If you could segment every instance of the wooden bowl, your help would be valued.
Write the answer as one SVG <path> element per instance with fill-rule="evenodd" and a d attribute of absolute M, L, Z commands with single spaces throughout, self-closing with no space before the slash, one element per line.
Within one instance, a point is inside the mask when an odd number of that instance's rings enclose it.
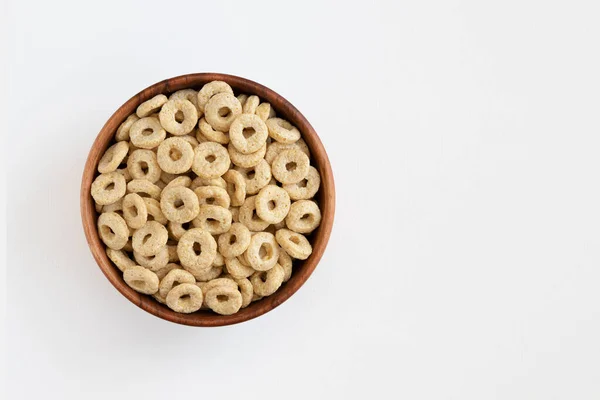
<path fill-rule="evenodd" d="M 158 317 L 173 322 L 193 326 L 221 326 L 239 323 L 255 318 L 277 307 L 289 298 L 304 284 L 316 267 L 326 248 L 332 229 L 335 207 L 335 192 L 333 175 L 327 154 L 316 132 L 307 120 L 294 106 L 281 96 L 268 88 L 252 81 L 240 77 L 215 73 L 199 73 L 180 76 L 162 81 L 143 90 L 123 104 L 109 119 L 100 131 L 90 150 L 83 172 L 80 197 L 82 222 L 90 249 L 100 269 L 116 289 L 135 305 Z M 237 313 L 229 316 L 222 316 L 209 311 L 200 311 L 190 314 L 176 313 L 150 296 L 138 293 L 128 286 L 123 280 L 122 273 L 108 258 L 97 231 L 96 222 L 98 217 L 90 191 L 91 184 L 97 175 L 97 168 L 100 158 L 111 143 L 118 127 L 129 115 L 135 112 L 138 105 L 158 94 L 167 94 L 185 88 L 199 89 L 202 85 L 214 80 L 226 81 L 237 93 L 254 94 L 271 104 L 279 116 L 288 120 L 299 129 L 311 152 L 311 164 L 319 171 L 321 178 L 321 186 L 316 196 L 322 213 L 322 221 L 319 227 L 308 237 L 313 247 L 313 254 L 305 261 L 295 261 L 292 277 L 274 294 L 251 304 Z"/>

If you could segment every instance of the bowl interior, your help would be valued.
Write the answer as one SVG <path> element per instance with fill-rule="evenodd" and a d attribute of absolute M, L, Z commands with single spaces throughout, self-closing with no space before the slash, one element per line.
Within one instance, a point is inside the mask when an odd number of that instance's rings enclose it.
<path fill-rule="evenodd" d="M 122 294 L 136 305 L 158 317 L 177 323 L 194 326 L 220 326 L 243 322 L 261 315 L 273 309 L 282 303 L 298 290 L 311 274 L 321 258 L 327 244 L 332 228 L 335 205 L 335 192 L 332 172 L 326 152 L 317 134 L 303 115 L 290 103 L 272 90 L 250 80 L 230 75 L 211 73 L 198 73 L 185 75 L 165 80 L 148 87 L 130 99 L 111 116 L 98 135 L 90 151 L 83 173 L 81 192 L 81 210 L 83 226 L 89 246 L 95 259 L 103 272 L 109 280 Z M 91 183 L 97 175 L 97 165 L 104 152 L 114 141 L 114 135 L 118 127 L 130 114 L 134 113 L 138 105 L 158 94 L 168 94 L 181 89 L 190 88 L 199 89 L 202 85 L 214 80 L 221 80 L 226 82 L 233 88 L 236 95 L 242 93 L 258 95 L 262 100 L 270 103 L 280 117 L 288 120 L 299 129 L 311 152 L 311 163 L 321 174 L 321 185 L 316 197 L 322 213 L 322 224 L 313 232 L 307 236 L 313 247 L 313 253 L 306 261 L 295 260 L 292 277 L 274 294 L 251 304 L 237 313 L 229 316 L 222 316 L 209 311 L 200 311 L 190 314 L 176 313 L 150 296 L 144 295 L 134 291 L 124 282 L 121 271 L 116 268 L 108 258 L 96 229 L 97 215 L 90 192 Z"/>

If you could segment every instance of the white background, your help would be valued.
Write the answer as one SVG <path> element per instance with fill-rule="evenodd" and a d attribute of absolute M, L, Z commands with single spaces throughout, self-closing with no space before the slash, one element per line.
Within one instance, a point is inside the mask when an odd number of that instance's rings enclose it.
<path fill-rule="evenodd" d="M 234 398 L 238 399 L 381 398 L 424 399 L 598 399 L 600 395 L 600 27 L 597 1 L 370 1 L 234 2 L 22 1 L 2 2 L 3 79 L 5 168 L 8 185 L 7 232 L 6 399 L 105 399 Z M 337 185 L 337 211 L 333 234 L 323 260 L 305 286 L 281 307 L 249 323 L 217 329 L 199 329 L 167 323 L 133 306 L 108 283 L 91 257 L 80 225 L 79 186 L 84 161 L 96 134 L 113 111 L 138 90 L 167 77 L 204 70 L 237 74 L 267 85 L 295 104 L 316 128 L 329 153 Z"/>

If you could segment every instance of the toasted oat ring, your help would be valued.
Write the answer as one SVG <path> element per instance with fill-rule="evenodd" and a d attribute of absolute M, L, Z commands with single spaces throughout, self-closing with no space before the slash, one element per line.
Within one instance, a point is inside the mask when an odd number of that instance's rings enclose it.
<path fill-rule="evenodd" d="M 230 143 L 227 147 L 231 161 L 237 166 L 245 168 L 255 167 L 263 158 L 265 155 L 267 147 L 266 143 L 257 151 L 253 153 L 248 154 L 244 154 L 240 152 Z"/>
<path fill-rule="evenodd" d="M 91 186 L 91 195 L 98 204 L 103 205 L 112 204 L 124 196 L 126 191 L 126 182 L 124 176 L 120 173 L 116 171 L 98 175 Z"/>
<path fill-rule="evenodd" d="M 239 290 L 242 296 L 242 303 L 241 308 L 247 307 L 251 302 L 253 295 L 253 287 L 250 281 L 245 278 L 237 279 L 234 281 L 238 284 Z"/>
<path fill-rule="evenodd" d="M 203 294 L 201 289 L 193 283 L 182 283 L 171 290 L 166 297 L 166 303 L 168 307 L 177 312 L 182 313 L 191 313 L 199 310 L 202 305 L 203 299 Z"/>
<path fill-rule="evenodd" d="M 169 96 L 168 100 L 187 100 L 191 102 L 196 108 L 198 117 L 202 115 L 202 113 L 198 107 L 198 92 L 193 89 L 183 89 L 177 91 L 173 93 Z"/>
<path fill-rule="evenodd" d="M 220 187 L 224 189 L 226 189 L 227 186 L 225 181 L 224 181 L 222 177 L 219 177 L 210 179 L 198 177 L 196 177 L 192 182 L 190 185 L 190 189 L 194 190 L 201 186 L 215 186 Z"/>
<path fill-rule="evenodd" d="M 169 220 L 167 227 L 168 232 L 170 237 L 175 240 L 179 240 L 183 234 L 189 230 L 192 225 L 191 222 L 180 224 L 182 223 L 177 223 L 170 221 Z"/>
<path fill-rule="evenodd" d="M 288 193 L 283 189 L 275 185 L 267 185 L 259 191 L 256 197 L 256 212 L 261 219 L 272 224 L 277 224 L 284 220 L 290 209 L 291 202 Z"/>
<path fill-rule="evenodd" d="M 215 258 L 212 265 L 214 266 L 212 267 L 221 267 L 225 265 L 225 260 L 223 256 L 217 251 Z"/>
<path fill-rule="evenodd" d="M 308 258 L 312 252 L 312 247 L 304 235 L 287 229 L 281 229 L 276 232 L 275 236 L 278 243 L 286 252 L 290 256 L 297 259 L 304 260 Z"/>
<path fill-rule="evenodd" d="M 162 212 L 160 207 L 160 203 L 156 200 L 152 198 L 142 197 L 146 205 L 147 210 L 148 214 L 148 221 L 156 221 L 164 225 L 168 223 L 167 219 Z"/>
<path fill-rule="evenodd" d="M 136 113 L 138 117 L 143 118 L 148 116 L 158 111 L 169 99 L 163 94 L 159 94 L 148 100 L 144 102 L 137 107 Z"/>
<path fill-rule="evenodd" d="M 192 145 L 192 148 L 195 148 L 199 143 L 197 139 L 196 140 L 194 132 L 193 130 L 191 134 L 185 135 L 179 136 L 179 137 L 187 142 Z"/>
<path fill-rule="evenodd" d="M 310 152 L 307 145 L 302 138 L 294 143 L 290 144 L 285 144 L 277 142 L 273 142 L 268 145 L 264 159 L 271 165 L 274 159 L 283 151 L 296 148 L 305 153 L 310 159 Z"/>
<path fill-rule="evenodd" d="M 230 204 L 230 197 L 228 193 L 224 188 L 217 186 L 201 186 L 193 190 L 197 197 L 200 205 L 207 204 L 211 205 L 215 205 L 226 208 L 229 208 Z"/>
<path fill-rule="evenodd" d="M 279 248 L 273 234 L 266 232 L 260 232 L 253 235 L 249 245 L 244 254 L 251 267 L 258 271 L 265 271 L 271 269 L 277 262 L 279 255 Z"/>
<path fill-rule="evenodd" d="M 252 275 L 256 271 L 252 267 L 243 265 L 237 256 L 232 258 L 226 258 L 225 261 L 227 272 L 237 279 L 246 278 Z"/>
<path fill-rule="evenodd" d="M 199 132 L 203 135 L 203 137 L 211 141 L 226 145 L 230 142 L 229 132 L 222 132 L 214 129 L 205 119 L 206 118 L 201 118 L 198 124 L 199 128 Z"/>
<path fill-rule="evenodd" d="M 159 146 L 157 152 L 157 156 L 158 164 L 163 171 L 174 174 L 185 173 L 191 168 L 194 158 L 194 150 L 191 144 L 182 138 L 180 137 L 170 137 L 162 142 Z"/>
<path fill-rule="evenodd" d="M 271 118 L 266 121 L 266 125 L 268 128 L 269 136 L 278 142 L 286 144 L 290 144 L 296 142 L 301 136 L 299 130 L 287 121 L 283 119 L 279 118 Z"/>
<path fill-rule="evenodd" d="M 211 268 L 213 262 L 216 255 L 217 245 L 215 240 L 210 233 L 198 228 L 193 228 L 183 234 L 178 243 L 177 251 L 181 264 L 185 269 L 193 274 L 204 272 Z M 200 245 L 200 254 L 196 254 L 195 244 Z"/>
<path fill-rule="evenodd" d="M 260 103 L 260 99 L 259 97 L 255 95 L 250 95 L 246 100 L 242 106 L 242 112 L 245 114 L 255 114 L 257 108 Z"/>
<path fill-rule="evenodd" d="M 115 264 L 120 271 L 124 272 L 128 268 L 136 265 L 134 261 L 129 258 L 122 250 L 115 250 L 108 248 L 106 250 L 107 255 L 111 261 Z"/>
<path fill-rule="evenodd" d="M 169 263 L 172 263 L 179 262 L 179 258 L 177 252 L 177 243 L 176 241 L 168 240 L 167 242 L 167 246 L 169 261 Z"/>
<path fill-rule="evenodd" d="M 207 271 L 194 274 L 195 279 L 200 282 L 204 282 L 212 280 L 217 278 L 221 275 L 223 270 L 222 266 L 214 266 L 214 265 Z"/>
<path fill-rule="evenodd" d="M 284 275 L 283 282 L 286 282 L 291 278 L 292 272 L 293 263 L 291 258 L 281 247 L 279 250 L 279 255 L 277 263 L 282 266 L 282 267 L 284 271 Z"/>
<path fill-rule="evenodd" d="M 238 99 L 229 93 L 219 93 L 212 97 L 205 106 L 205 120 L 215 129 L 223 132 L 228 131 L 232 123 L 242 112 L 242 107 Z"/>
<path fill-rule="evenodd" d="M 274 118 L 275 116 L 275 112 L 273 108 L 271 107 L 270 103 L 263 103 L 259 104 L 255 111 L 255 114 L 259 116 L 263 121 L 267 121 L 270 118 Z"/>
<path fill-rule="evenodd" d="M 124 281 L 133 289 L 138 292 L 146 294 L 155 294 L 158 290 L 159 280 L 155 273 L 143 267 L 135 265 L 126 269 L 123 274 Z"/>
<path fill-rule="evenodd" d="M 147 180 L 143 179 L 134 179 L 127 183 L 127 191 L 130 193 L 136 193 L 143 197 L 150 197 L 154 199 L 158 199 L 160 197 L 162 189 L 158 186 Z M 146 196 L 142 196 L 143 195 L 148 195 Z"/>
<path fill-rule="evenodd" d="M 269 223 L 261 219 L 256 213 L 256 203 L 255 205 L 256 196 L 247 197 L 244 203 L 239 209 L 239 222 L 245 225 L 250 231 L 259 232 L 264 230 L 268 227 Z"/>
<path fill-rule="evenodd" d="M 239 222 L 239 208 L 241 207 L 230 207 L 230 211 L 232 214 L 232 221 L 235 222 Z"/>
<path fill-rule="evenodd" d="M 205 107 L 209 100 L 215 95 L 221 93 L 228 93 L 233 95 L 233 91 L 231 87 L 225 82 L 221 81 L 213 81 L 204 85 L 198 93 L 198 106 L 200 111 L 205 111 Z"/>
<path fill-rule="evenodd" d="M 98 169 L 98 173 L 106 173 L 115 171 L 126 157 L 129 151 L 129 146 L 127 142 L 118 142 L 107 149 L 102 157 L 99 162 Z"/>
<path fill-rule="evenodd" d="M 283 269 L 278 263 L 274 267 L 267 271 L 258 271 L 250 278 L 253 288 L 254 293 L 260 296 L 268 296 L 274 293 L 282 284 L 285 273 Z"/>
<path fill-rule="evenodd" d="M 166 102 L 162 107 L 159 113 L 159 119 L 161 124 L 166 131 L 177 136 L 185 135 L 191 132 L 194 128 L 198 121 L 198 114 L 196 106 L 189 101 L 184 99 L 174 99 Z"/>
<path fill-rule="evenodd" d="M 101 211 L 105 213 L 110 212 L 115 212 L 121 216 L 123 216 L 122 214 L 123 204 L 122 206 L 123 200 L 123 198 L 120 198 L 120 199 L 113 203 L 106 205 L 103 206 Z"/>
<path fill-rule="evenodd" d="M 169 182 L 163 190 L 168 189 L 174 187 L 182 186 L 188 188 L 190 187 L 192 181 L 190 177 L 188 176 L 178 176 Z"/>
<path fill-rule="evenodd" d="M 232 289 L 237 290 L 238 287 L 236 282 L 232 279 L 228 278 L 217 278 L 204 283 L 204 285 L 200 286 L 202 288 L 203 292 L 207 292 L 212 289 L 218 287 L 223 287 Z"/>
<path fill-rule="evenodd" d="M 321 213 L 319 207 L 314 201 L 306 200 L 300 200 L 293 203 L 285 220 L 288 229 L 304 234 L 309 233 L 318 227 L 321 221 Z"/>
<path fill-rule="evenodd" d="M 120 173 L 125 179 L 126 183 L 127 183 L 132 180 L 132 178 L 127 168 L 120 168 L 122 169 L 117 169 L 116 172 Z"/>
<path fill-rule="evenodd" d="M 218 286 L 213 288 L 206 293 L 205 300 L 206 305 L 215 312 L 222 315 L 230 315 L 236 313 L 241 307 L 243 301 L 241 293 L 236 289 L 229 288 L 222 286 Z"/>
<path fill-rule="evenodd" d="M 233 223 L 228 231 L 220 235 L 218 239 L 218 248 L 220 253 L 227 258 L 234 258 L 245 252 L 250 243 L 251 237 L 249 229 L 241 223 L 237 222 L 238 223 Z"/>
<path fill-rule="evenodd" d="M 227 192 L 230 199 L 231 205 L 236 206 L 241 206 L 245 200 L 246 194 L 246 182 L 243 175 L 239 171 L 233 170 L 229 170 L 223 175 L 223 179 L 227 182 Z"/>
<path fill-rule="evenodd" d="M 152 117 L 147 117 L 145 118 L 141 118 L 132 125 L 129 132 L 131 143 L 138 148 L 148 149 L 152 149 L 158 146 L 166 137 L 166 132 L 160 124 L 159 119 Z"/>
<path fill-rule="evenodd" d="M 238 167 L 234 169 L 238 171 L 244 175 L 246 182 L 246 193 L 250 195 L 256 194 L 264 187 L 270 182 L 272 176 L 271 173 L 271 168 L 267 162 L 263 158 L 256 166 L 249 168 L 242 168 Z"/>
<path fill-rule="evenodd" d="M 161 251 L 166 244 L 168 239 L 168 232 L 164 226 L 155 221 L 149 221 L 141 228 L 135 231 L 132 238 L 132 244 L 134 251 L 143 256 L 149 257 L 155 255 Z"/>
<path fill-rule="evenodd" d="M 181 270 L 182 270 L 181 266 L 179 264 L 173 263 L 169 263 L 164 267 L 156 271 L 154 271 L 158 278 L 161 280 L 171 271 L 176 269 Z M 160 289 L 160 283 L 159 285 L 159 291 Z"/>
<path fill-rule="evenodd" d="M 182 185 L 163 190 L 160 202 L 160 206 L 163 213 L 168 220 L 178 223 L 185 223 L 193 220 L 198 215 L 199 209 L 199 205 L 198 198 L 192 190 Z"/>
<path fill-rule="evenodd" d="M 173 269 L 165 275 L 163 279 L 161 279 L 159 286 L 159 294 L 165 298 L 171 290 L 176 286 L 180 284 L 186 283 L 190 283 L 194 284 L 196 281 L 193 275 L 187 271 L 180 269 Z"/>
<path fill-rule="evenodd" d="M 99 234 L 100 237 L 106 246 L 114 250 L 121 250 L 126 244 L 129 237 L 129 230 L 124 219 L 115 212 L 101 213 L 97 222 Z"/>
<path fill-rule="evenodd" d="M 160 179 L 161 173 L 161 169 L 158 164 L 156 154 L 151 150 L 139 149 L 132 152 L 128 158 L 127 163 L 127 168 L 130 174 L 133 179 L 145 179 L 155 184 Z"/>
<path fill-rule="evenodd" d="M 130 129 L 134 122 L 135 122 L 140 119 L 139 118 L 136 114 L 132 114 L 127 117 L 127 118 L 119 127 L 115 135 L 115 140 L 118 141 L 124 141 L 129 140 L 129 133 Z"/>
<path fill-rule="evenodd" d="M 140 265 L 153 271 L 157 271 L 166 266 L 169 262 L 169 256 L 167 246 L 164 246 L 156 255 L 150 256 L 144 256 L 134 250 L 133 253 L 136 262 Z"/>
<path fill-rule="evenodd" d="M 241 114 L 232 122 L 229 130 L 230 140 L 234 147 L 240 152 L 244 154 L 248 154 L 253 153 L 261 149 L 269 135 L 266 124 L 257 116 L 253 114 Z"/>
<path fill-rule="evenodd" d="M 226 208 L 214 205 L 204 204 L 200 206 L 200 210 L 196 218 L 192 222 L 195 228 L 200 228 L 208 232 L 212 235 L 218 235 L 228 231 L 232 221 L 231 212 Z"/>
<path fill-rule="evenodd" d="M 220 144 L 212 142 L 207 142 L 199 144 L 196 148 L 192 166 L 193 172 L 200 177 L 206 179 L 213 179 L 221 176 L 229 169 L 230 163 L 229 155 L 226 149 Z"/>
<path fill-rule="evenodd" d="M 274 159 L 271 167 L 273 176 L 280 182 L 283 184 L 291 184 L 296 183 L 305 178 L 308 174 L 310 164 L 309 163 L 309 157 L 298 149 L 290 149 L 282 152 Z"/>
<path fill-rule="evenodd" d="M 310 165 L 307 176 L 299 182 L 296 183 L 283 185 L 283 188 L 287 191 L 289 195 L 292 200 L 304 200 L 309 199 L 315 196 L 319 189 L 320 185 L 320 176 L 318 170 Z"/>
<path fill-rule="evenodd" d="M 143 227 L 147 222 L 148 214 L 146 204 L 141 196 L 134 193 L 130 193 L 125 196 L 123 200 L 122 206 L 123 212 L 123 216 L 128 226 L 133 229 L 139 229 Z"/>
<path fill-rule="evenodd" d="M 160 180 L 165 183 L 167 184 L 171 182 L 173 180 L 179 176 L 176 174 L 171 174 L 164 171 L 162 171 L 161 174 Z M 158 149 L 157 150 L 158 152 Z"/>

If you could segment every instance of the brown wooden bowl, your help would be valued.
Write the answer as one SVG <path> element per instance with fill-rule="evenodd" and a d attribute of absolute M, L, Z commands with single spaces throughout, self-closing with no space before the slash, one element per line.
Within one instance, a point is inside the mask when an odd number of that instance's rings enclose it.
<path fill-rule="evenodd" d="M 316 267 L 326 248 L 332 229 L 335 207 L 335 192 L 333 175 L 327 154 L 316 132 L 307 120 L 294 106 L 281 96 L 268 88 L 252 81 L 237 76 L 215 73 L 199 73 L 180 76 L 162 81 L 143 90 L 123 104 L 109 119 L 100 131 L 90 150 L 83 172 L 80 197 L 82 222 L 90 249 L 100 269 L 116 289 L 134 304 L 157 317 L 173 322 L 193 326 L 221 326 L 239 323 L 255 318 L 277 307 L 289 298 L 304 284 Z M 118 127 L 130 114 L 134 113 L 139 104 L 159 94 L 167 94 L 185 88 L 199 89 L 202 85 L 214 80 L 226 81 L 238 93 L 254 94 L 271 104 L 279 116 L 288 120 L 299 129 L 311 152 L 311 164 L 319 171 L 321 178 L 321 186 L 316 196 L 322 213 L 322 221 L 319 227 L 308 237 L 313 247 L 313 254 L 305 261 L 295 260 L 293 274 L 290 280 L 282 285 L 276 293 L 253 303 L 233 315 L 224 316 L 208 311 L 200 311 L 190 314 L 183 314 L 175 312 L 150 296 L 138 293 L 128 286 L 123 280 L 122 273 L 107 257 L 104 246 L 99 237 L 96 224 L 98 218 L 90 192 L 91 185 L 97 174 L 97 168 L 100 158 L 111 143 Z"/>

